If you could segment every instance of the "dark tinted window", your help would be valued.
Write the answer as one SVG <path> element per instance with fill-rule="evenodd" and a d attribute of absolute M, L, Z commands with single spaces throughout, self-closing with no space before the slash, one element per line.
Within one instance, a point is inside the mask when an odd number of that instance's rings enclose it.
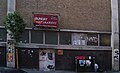
<path fill-rule="evenodd" d="M 98 46 L 98 34 L 94 34 L 90 33 L 92 34 L 88 33 L 87 36 L 87 45 L 96 46 Z"/>
<path fill-rule="evenodd" d="M 111 42 L 111 35 L 109 34 L 100 34 L 100 46 L 110 46 Z"/>
<path fill-rule="evenodd" d="M 45 44 L 58 44 L 58 34 L 59 33 L 55 32 L 46 31 L 45 34 Z"/>
<path fill-rule="evenodd" d="M 0 42 L 6 42 L 6 37 L 7 39 L 6 35 L 7 36 L 6 30 L 1 28 L 0 29 Z"/>
<path fill-rule="evenodd" d="M 41 43 L 42 45 L 43 41 L 43 31 L 33 31 L 35 30 L 31 31 L 31 42 L 34 43 Z"/>
<path fill-rule="evenodd" d="M 65 45 L 67 45 L 71 44 L 71 33 L 67 32 L 60 32 L 60 44 Z"/>
<path fill-rule="evenodd" d="M 24 43 L 28 43 L 29 41 L 29 30 L 24 30 L 24 31 L 21 36 L 21 38 L 16 42 Z"/>

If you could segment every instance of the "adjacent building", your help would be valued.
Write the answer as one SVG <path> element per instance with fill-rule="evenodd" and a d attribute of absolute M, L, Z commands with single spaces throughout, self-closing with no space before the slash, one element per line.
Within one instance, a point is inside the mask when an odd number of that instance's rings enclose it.
<path fill-rule="evenodd" d="M 24 20 L 27 25 L 25 30 L 21 37 L 17 42 L 16 46 L 16 67 L 23 68 L 33 68 L 46 71 L 51 70 L 71 70 L 75 71 L 76 69 L 75 57 L 81 57 L 81 58 L 85 57 L 84 59 L 85 61 L 90 59 L 93 57 L 98 65 L 99 65 L 100 69 L 104 71 L 113 69 L 112 68 L 112 57 L 111 36 L 112 32 L 111 25 L 111 1 L 109 0 L 16 0 L 16 11 L 20 13 Z M 7 14 L 7 0 L 1 0 L 0 5 L 0 60 L 0 66 L 6 66 L 6 39 L 7 34 L 5 30 L 3 22 Z M 120 0 L 119 3 L 119 16 L 120 14 Z"/>

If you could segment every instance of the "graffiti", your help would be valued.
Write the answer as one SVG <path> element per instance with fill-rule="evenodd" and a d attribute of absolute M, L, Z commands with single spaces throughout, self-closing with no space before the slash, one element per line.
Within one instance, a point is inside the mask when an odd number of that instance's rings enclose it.
<path fill-rule="evenodd" d="M 7 57 L 8 61 L 9 62 L 13 62 L 13 54 L 12 53 L 8 53 Z"/>
<path fill-rule="evenodd" d="M 48 71 L 56 69 L 55 68 L 55 58 L 54 60 L 55 56 L 54 51 L 52 50 L 40 50 L 39 55 L 39 66 L 40 70 L 44 71 Z"/>
<path fill-rule="evenodd" d="M 114 60 L 117 61 L 118 61 L 119 57 L 119 50 L 118 49 L 114 49 Z"/>

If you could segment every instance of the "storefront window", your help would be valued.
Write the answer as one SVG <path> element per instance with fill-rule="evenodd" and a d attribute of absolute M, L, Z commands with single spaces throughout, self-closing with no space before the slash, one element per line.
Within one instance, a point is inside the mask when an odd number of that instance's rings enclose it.
<path fill-rule="evenodd" d="M 67 45 L 71 44 L 71 33 L 67 32 L 60 32 L 60 44 L 63 45 Z"/>
<path fill-rule="evenodd" d="M 46 31 L 45 34 L 45 44 L 58 44 L 58 34 L 59 33 L 55 32 Z"/>
<path fill-rule="evenodd" d="M 37 31 L 33 30 L 32 32 L 31 30 L 31 42 L 34 43 L 38 43 L 42 44 L 43 42 L 43 31 Z"/>
<path fill-rule="evenodd" d="M 73 33 L 72 36 L 72 45 L 86 45 L 86 39 L 87 35 L 83 33 Z"/>
<path fill-rule="evenodd" d="M 29 43 L 29 30 L 26 30 L 22 33 L 21 38 L 16 42 L 23 43 Z"/>
<path fill-rule="evenodd" d="M 5 29 L 1 28 L 0 29 L 0 42 L 6 42 L 6 38 L 7 34 Z"/>
<path fill-rule="evenodd" d="M 100 34 L 100 46 L 110 46 L 111 42 L 111 35 L 109 34 Z"/>
<path fill-rule="evenodd" d="M 94 34 L 90 33 L 92 34 L 87 34 L 87 45 L 94 46 L 98 46 L 98 34 Z"/>

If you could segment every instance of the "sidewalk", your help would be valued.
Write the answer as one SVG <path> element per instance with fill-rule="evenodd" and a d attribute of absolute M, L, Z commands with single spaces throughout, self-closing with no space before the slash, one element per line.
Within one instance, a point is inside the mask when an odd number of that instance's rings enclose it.
<path fill-rule="evenodd" d="M 39 71 L 35 69 L 21 69 L 29 73 L 77 73 L 74 71 L 65 71 L 61 70 L 51 71 Z M 79 73 L 120 73 L 120 70 L 119 72 L 115 72 L 109 71 L 107 72 L 76 72 Z"/>

